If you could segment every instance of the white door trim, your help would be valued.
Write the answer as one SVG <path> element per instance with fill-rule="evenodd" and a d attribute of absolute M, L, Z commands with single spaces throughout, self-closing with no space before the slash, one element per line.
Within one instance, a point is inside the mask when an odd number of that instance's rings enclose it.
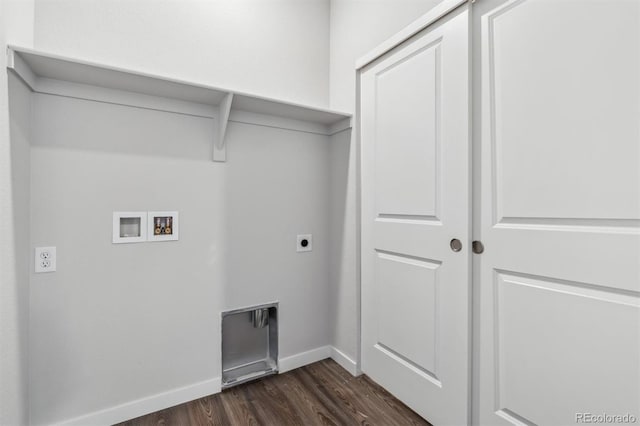
<path fill-rule="evenodd" d="M 360 70 L 381 56 L 398 46 L 423 30 L 457 8 L 464 3 L 468 2 L 468 0 L 444 0 L 433 8 L 428 12 L 388 39 L 366 54 L 359 58 L 356 62 L 356 70 Z"/>

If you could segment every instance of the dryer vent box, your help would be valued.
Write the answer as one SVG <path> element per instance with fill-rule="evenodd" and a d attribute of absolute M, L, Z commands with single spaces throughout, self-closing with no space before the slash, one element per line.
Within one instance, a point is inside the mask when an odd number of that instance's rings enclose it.
<path fill-rule="evenodd" d="M 234 310 L 222 313 L 222 389 L 227 388 L 278 372 L 278 336 L 277 303 Z"/>

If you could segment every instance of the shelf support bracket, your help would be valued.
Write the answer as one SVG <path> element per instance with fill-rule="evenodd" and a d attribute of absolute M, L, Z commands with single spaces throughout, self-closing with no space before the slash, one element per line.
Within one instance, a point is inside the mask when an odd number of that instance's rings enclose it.
<path fill-rule="evenodd" d="M 217 140 L 214 141 L 213 152 L 213 161 L 218 162 L 226 162 L 226 139 L 225 141 L 227 127 L 233 99 L 233 93 L 227 93 L 219 107 L 218 122 L 218 131 Z"/>
<path fill-rule="evenodd" d="M 35 75 L 31 69 L 24 61 L 11 47 L 7 47 L 7 68 L 11 70 L 17 76 L 33 91 L 37 91 L 36 86 L 38 77 Z"/>

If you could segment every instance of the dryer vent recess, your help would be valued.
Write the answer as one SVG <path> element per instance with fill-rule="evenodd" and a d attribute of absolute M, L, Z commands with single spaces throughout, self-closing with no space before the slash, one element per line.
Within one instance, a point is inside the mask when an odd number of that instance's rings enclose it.
<path fill-rule="evenodd" d="M 228 311 L 222 313 L 222 385 L 223 389 L 273 374 L 278 373 L 278 336 L 277 303 L 273 303 Z"/>

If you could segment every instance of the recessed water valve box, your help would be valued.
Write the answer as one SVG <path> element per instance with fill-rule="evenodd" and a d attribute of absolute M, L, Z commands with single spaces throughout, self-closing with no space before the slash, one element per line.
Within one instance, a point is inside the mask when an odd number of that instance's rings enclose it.
<path fill-rule="evenodd" d="M 149 211 L 147 219 L 148 233 L 148 241 L 171 241 L 179 239 L 179 213 L 176 211 Z"/>

